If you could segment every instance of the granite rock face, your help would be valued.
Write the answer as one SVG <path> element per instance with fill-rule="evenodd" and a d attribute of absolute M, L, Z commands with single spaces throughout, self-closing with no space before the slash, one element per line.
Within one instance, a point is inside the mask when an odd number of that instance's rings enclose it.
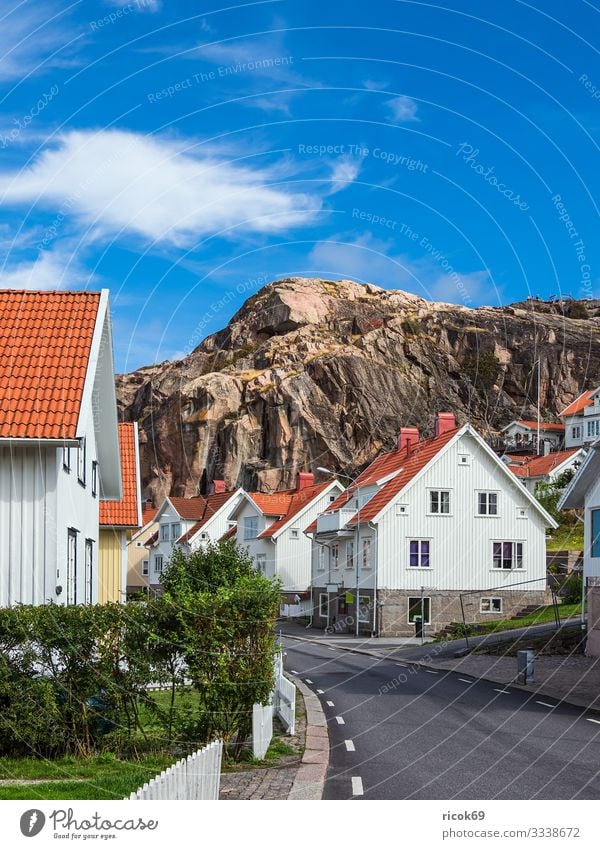
<path fill-rule="evenodd" d="M 552 418 L 584 389 L 600 384 L 600 301 L 554 304 L 530 301 L 503 307 L 470 308 L 426 301 L 412 294 L 344 281 L 296 278 L 272 282 L 247 301 L 224 329 L 208 337 L 184 360 L 146 367 L 117 378 L 117 395 L 122 418 L 140 422 L 141 462 L 144 494 L 159 499 L 165 494 L 192 496 L 214 478 L 224 478 L 229 488 L 238 485 L 268 491 L 292 485 L 297 471 L 322 466 L 350 474 L 394 444 L 400 425 L 414 425 L 430 436 L 435 411 L 452 410 L 461 424 L 468 419 L 482 431 L 497 430 L 515 418 L 536 418 L 537 360 L 541 360 L 541 407 L 544 418 Z"/>

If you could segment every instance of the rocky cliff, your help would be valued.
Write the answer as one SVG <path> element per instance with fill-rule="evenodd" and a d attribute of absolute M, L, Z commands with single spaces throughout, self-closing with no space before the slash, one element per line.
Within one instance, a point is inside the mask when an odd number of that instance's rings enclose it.
<path fill-rule="evenodd" d="M 191 495 L 213 478 L 224 478 L 230 487 L 237 485 L 269 491 L 292 484 L 297 470 L 324 466 L 349 474 L 394 443 L 399 427 L 410 423 L 429 435 L 434 411 L 453 410 L 461 423 L 468 418 L 483 431 L 497 430 L 514 418 L 536 418 L 537 379 L 536 360 L 541 359 L 541 405 L 544 418 L 551 418 L 585 388 L 600 384 L 600 301 L 553 304 L 531 300 L 506 307 L 470 309 L 455 305 L 429 302 L 414 295 L 346 281 L 294 278 L 271 283 L 249 299 L 223 330 L 207 338 L 185 359 L 148 367 L 116 378 L 121 417 L 140 422 L 141 458 L 144 493 L 159 499 L 163 494 Z"/>

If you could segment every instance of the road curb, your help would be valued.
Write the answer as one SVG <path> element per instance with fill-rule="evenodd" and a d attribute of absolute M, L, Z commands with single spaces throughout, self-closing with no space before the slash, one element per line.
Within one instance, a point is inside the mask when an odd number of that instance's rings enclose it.
<path fill-rule="evenodd" d="M 298 677 L 286 671 L 285 676 L 294 683 L 303 697 L 306 711 L 306 727 L 305 750 L 290 792 L 288 796 L 289 800 L 322 800 L 329 761 L 329 754 L 330 750 L 328 732 L 327 721 L 319 699 Z"/>
<path fill-rule="evenodd" d="M 475 681 L 484 681 L 488 683 L 497 684 L 501 683 L 505 686 L 510 686 L 518 690 L 535 695 L 554 699 L 561 705 L 565 705 L 585 710 L 600 716 L 600 706 L 592 707 L 577 699 L 566 699 L 551 691 L 545 691 L 514 682 L 500 682 L 494 679 L 455 670 L 449 669 L 432 664 L 426 664 L 421 661 L 398 658 L 348 646 L 335 645 L 336 649 L 350 653 L 371 657 L 378 660 L 388 660 L 405 668 L 416 667 L 441 673 L 460 674 L 467 674 Z M 322 640 L 308 638 L 286 634 L 286 638 L 319 645 L 325 645 Z"/>

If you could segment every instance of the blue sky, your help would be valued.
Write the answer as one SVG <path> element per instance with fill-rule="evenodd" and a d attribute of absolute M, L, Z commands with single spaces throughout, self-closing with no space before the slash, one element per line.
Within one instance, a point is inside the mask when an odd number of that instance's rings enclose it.
<path fill-rule="evenodd" d="M 1 287 L 111 289 L 117 369 L 124 370 L 186 354 L 206 335 L 224 326 L 243 301 L 269 280 L 296 275 L 365 281 L 467 306 L 504 304 L 533 295 L 598 296 L 598 147 L 600 66 L 593 42 L 599 15 L 588 0 L 507 0 L 503 2 L 387 0 L 356 4 L 335 1 L 279 0 L 224 6 L 202 2 L 9 0 L 0 8 L 0 283 Z"/>

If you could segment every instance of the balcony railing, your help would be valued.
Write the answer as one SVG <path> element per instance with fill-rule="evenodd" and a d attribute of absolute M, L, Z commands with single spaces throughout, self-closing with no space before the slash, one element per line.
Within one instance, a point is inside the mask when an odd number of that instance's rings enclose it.
<path fill-rule="evenodd" d="M 355 515 L 356 509 L 345 509 L 343 508 L 334 512 L 321 514 L 317 519 L 317 533 L 333 533 L 342 530 L 350 519 Z"/>

